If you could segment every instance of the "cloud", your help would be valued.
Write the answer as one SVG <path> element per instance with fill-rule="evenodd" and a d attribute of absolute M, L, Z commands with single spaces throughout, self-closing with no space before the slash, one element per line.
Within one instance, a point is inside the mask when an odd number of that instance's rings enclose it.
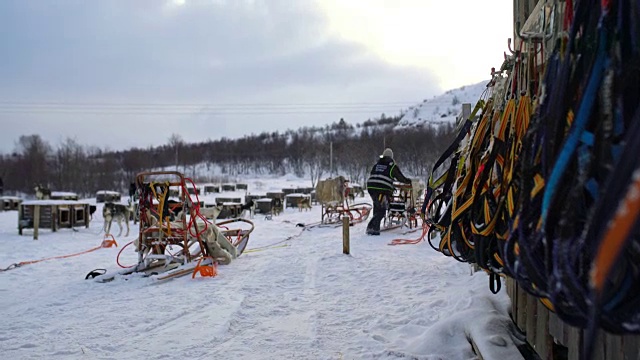
<path fill-rule="evenodd" d="M 324 125 L 344 117 L 353 122 L 361 122 L 382 112 L 398 112 L 399 106 L 372 107 L 370 112 L 344 113 L 329 107 L 313 113 L 302 107 L 299 115 L 279 113 L 249 114 L 242 111 L 189 108 L 195 113 L 184 111 L 171 115 L 162 109 L 177 110 L 175 106 L 149 110 L 149 104 L 282 104 L 417 101 L 441 91 L 434 75 L 418 65 L 390 63 L 365 43 L 334 35 L 330 30 L 329 15 L 314 2 L 281 0 L 271 1 L 109 1 L 91 2 L 70 1 L 0 1 L 0 44 L 5 47 L 3 65 L 0 69 L 0 102 L 5 102 L 4 111 L 0 110 L 0 121 L 3 125 L 0 152 L 12 151 L 12 142 L 24 134 L 39 133 L 54 145 L 66 137 L 76 137 L 80 143 L 117 148 L 164 144 L 173 132 L 180 133 L 186 141 L 196 141 L 311 125 Z M 109 104 L 143 104 L 146 110 L 115 111 Z M 45 102 L 72 103 L 62 111 L 50 106 L 40 106 L 39 111 L 31 110 Z M 7 102 L 22 102 L 22 107 L 8 107 Z M 104 104 L 85 108 L 73 104 Z"/>

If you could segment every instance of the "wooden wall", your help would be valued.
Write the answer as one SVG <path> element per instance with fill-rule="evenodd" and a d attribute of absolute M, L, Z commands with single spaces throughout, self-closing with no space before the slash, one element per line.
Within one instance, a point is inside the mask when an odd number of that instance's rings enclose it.
<path fill-rule="evenodd" d="M 583 339 L 583 330 L 566 324 L 550 311 L 535 297 L 527 293 L 516 284 L 515 280 L 508 278 L 506 283 L 508 294 L 512 302 L 512 317 L 517 326 L 526 336 L 527 341 L 535 350 L 542 360 L 555 360 L 559 359 L 578 360 L 583 359 L 582 343 Z M 640 335 L 615 335 L 600 331 L 596 340 L 595 350 L 592 360 L 640 360 Z"/>

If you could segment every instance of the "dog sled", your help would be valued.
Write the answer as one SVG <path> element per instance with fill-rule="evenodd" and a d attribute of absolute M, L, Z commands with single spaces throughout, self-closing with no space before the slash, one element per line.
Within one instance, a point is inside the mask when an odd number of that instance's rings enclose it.
<path fill-rule="evenodd" d="M 383 231 L 399 228 L 406 227 L 410 229 L 414 229 L 418 228 L 420 219 L 419 206 L 424 187 L 420 182 L 413 180 L 411 184 L 394 183 L 395 188 L 393 194 L 388 200 L 386 215 L 383 219 L 383 223 L 380 230 Z"/>
<path fill-rule="evenodd" d="M 348 204 L 349 194 L 348 180 L 341 176 L 332 179 L 320 180 L 316 187 L 316 200 L 320 203 L 322 208 L 321 215 L 321 221 L 316 225 L 334 225 L 341 226 L 342 218 L 346 216 L 350 218 L 350 224 L 353 224 L 365 221 L 368 217 L 371 211 L 372 205 L 365 203 L 360 203 Z"/>
<path fill-rule="evenodd" d="M 140 224 L 138 237 L 132 243 L 138 255 L 138 260 L 136 264 L 114 274 L 103 274 L 94 277 L 97 282 L 108 282 L 122 276 L 137 273 L 143 276 L 152 276 L 159 281 L 190 274 L 194 277 L 198 274 L 202 276 L 215 276 L 218 264 L 228 264 L 242 254 L 247 245 L 254 226 L 251 221 L 239 218 L 226 220 L 218 223 L 213 222 L 201 214 L 197 192 L 195 201 L 191 198 L 192 194 L 187 191 L 187 181 L 193 183 L 178 172 L 147 172 L 136 175 L 136 193 L 138 200 L 137 214 Z M 180 192 L 179 201 L 169 201 L 169 190 L 172 186 L 185 190 Z M 124 267 L 117 259 L 118 265 Z"/>

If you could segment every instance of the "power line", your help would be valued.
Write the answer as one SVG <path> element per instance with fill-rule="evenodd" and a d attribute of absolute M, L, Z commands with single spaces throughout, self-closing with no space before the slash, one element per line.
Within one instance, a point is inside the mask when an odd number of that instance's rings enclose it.
<path fill-rule="evenodd" d="M 379 102 L 327 103 L 270 103 L 216 104 L 171 104 L 167 103 L 161 104 L 139 103 L 75 103 L 53 102 L 28 102 L 0 101 L 0 114 L 74 114 L 97 115 L 197 115 L 291 115 L 318 114 L 359 114 L 388 111 L 394 109 L 410 107 L 416 102 Z"/>
<path fill-rule="evenodd" d="M 0 114 L 72 114 L 95 115 L 118 115 L 145 116 L 168 115 L 182 116 L 185 115 L 248 115 L 252 116 L 271 115 L 299 115 L 322 114 L 363 114 L 384 111 L 383 109 L 355 110 L 338 110 L 296 111 L 212 111 L 203 110 L 201 111 L 131 111 L 108 111 L 80 110 L 59 110 L 51 109 L 29 110 L 14 110 L 0 109 Z"/>
<path fill-rule="evenodd" d="M 207 108 L 243 108 L 247 107 L 252 108 L 262 108 L 281 107 L 288 108 L 292 107 L 296 108 L 315 107 L 356 107 L 385 106 L 414 105 L 420 102 L 418 101 L 373 102 L 329 102 L 307 103 L 223 103 L 219 104 L 209 103 L 117 103 L 103 102 L 91 103 L 69 102 L 41 102 L 19 101 L 1 100 L 0 105 L 16 107 L 116 107 L 120 108 L 137 107 L 149 108 L 164 107 L 173 107 L 182 108 L 186 107 Z"/>

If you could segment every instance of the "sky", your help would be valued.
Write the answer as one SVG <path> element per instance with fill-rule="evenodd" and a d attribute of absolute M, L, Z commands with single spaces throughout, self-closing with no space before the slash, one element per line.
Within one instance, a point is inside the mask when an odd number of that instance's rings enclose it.
<path fill-rule="evenodd" d="M 503 1 L 359 0 L 215 0 L 71 1 L 8 0 L 0 2 L 0 43 L 3 47 L 0 63 L 0 153 L 12 152 L 20 135 L 39 134 L 55 148 L 68 137 L 80 143 L 113 150 L 166 144 L 173 133 L 189 142 L 194 142 L 330 124 L 343 118 L 350 123 L 359 123 L 383 113 L 391 115 L 452 88 L 488 80 L 491 68 L 500 66 L 512 29 L 512 4 Z"/>
<path fill-rule="evenodd" d="M 338 227 L 311 227 L 321 219 L 321 207 L 315 204 L 309 212 L 287 207 L 283 213 L 269 220 L 259 213 L 250 219 L 254 226 L 245 252 L 229 264 L 218 266 L 218 276 L 211 278 L 186 276 L 162 282 L 155 276 L 117 275 L 112 282 L 102 283 L 84 277 L 93 270 L 101 267 L 112 275 L 137 262 L 137 255 L 129 244 L 138 234 L 138 225 L 131 224 L 130 236 L 120 235 L 115 224 L 111 228 L 118 247 L 99 248 L 104 237 L 101 202 L 88 228 L 62 229 L 56 232 L 40 228 L 38 240 L 33 240 L 33 230 L 25 228 L 23 236 L 17 235 L 17 211 L 0 211 L 0 270 L 16 263 L 68 256 L 26 264 L 0 273 L 0 346 L 6 359 L 252 359 L 328 359 L 332 360 L 375 359 L 463 360 L 476 359 L 469 341 L 473 339 L 484 359 L 523 360 L 516 346 L 523 343 L 507 313 L 510 303 L 504 285 L 498 295 L 490 292 L 488 275 L 482 271 L 473 273 L 469 266 L 435 251 L 426 243 L 390 246 L 394 239 L 416 240 L 421 234 L 406 227 L 384 231 L 378 236 L 365 236 L 366 221 L 350 227 L 350 255 L 343 254 L 342 228 Z M 243 180 L 251 194 L 308 186 L 308 180 L 289 176 Z M 240 197 L 245 193 L 223 192 L 219 196 Z M 215 195 L 209 194 L 200 199 L 211 203 Z M 368 195 L 357 202 L 372 203 Z M 96 205 L 95 198 L 83 200 Z"/>

